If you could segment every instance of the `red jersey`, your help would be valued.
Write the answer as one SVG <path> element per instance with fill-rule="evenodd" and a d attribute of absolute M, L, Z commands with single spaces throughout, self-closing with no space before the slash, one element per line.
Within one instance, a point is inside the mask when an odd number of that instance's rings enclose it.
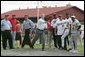
<path fill-rule="evenodd" d="M 12 26 L 11 30 L 14 31 L 16 31 L 16 28 L 17 20 L 12 18 L 9 20 L 11 22 Z"/>
<path fill-rule="evenodd" d="M 47 27 L 48 31 L 53 31 L 53 27 L 51 25 L 51 20 L 48 20 L 47 23 Z"/>

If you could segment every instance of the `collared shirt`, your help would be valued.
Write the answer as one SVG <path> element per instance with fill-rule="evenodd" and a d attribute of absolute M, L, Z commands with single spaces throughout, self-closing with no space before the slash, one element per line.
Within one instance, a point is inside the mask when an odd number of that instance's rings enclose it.
<path fill-rule="evenodd" d="M 40 18 L 37 23 L 37 28 L 41 30 L 44 30 L 46 28 L 46 24 L 45 20 L 44 20 L 41 18 Z"/>
<path fill-rule="evenodd" d="M 64 31 L 64 23 L 63 25 L 64 21 L 65 20 L 60 20 L 55 23 L 55 27 L 57 27 L 57 35 L 62 35 Z"/>
<path fill-rule="evenodd" d="M 27 29 L 34 28 L 34 24 L 31 20 L 27 19 L 28 20 L 24 20 L 23 25 L 23 29 Z"/>
<path fill-rule="evenodd" d="M 17 20 L 12 18 L 9 20 L 12 25 L 11 29 L 12 31 L 16 31 L 16 28 Z"/>
<path fill-rule="evenodd" d="M 4 19 L 2 20 L 1 21 L 1 28 L 4 30 L 11 30 L 12 25 L 11 24 L 9 20 Z"/>

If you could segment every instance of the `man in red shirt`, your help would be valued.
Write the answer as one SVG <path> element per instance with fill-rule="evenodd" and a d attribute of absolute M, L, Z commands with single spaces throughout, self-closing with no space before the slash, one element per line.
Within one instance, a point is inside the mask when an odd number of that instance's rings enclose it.
<path fill-rule="evenodd" d="M 48 39 L 47 37 L 49 48 L 51 48 L 52 37 L 53 37 L 52 33 L 53 31 L 53 27 L 51 26 L 52 16 L 49 16 L 47 23 L 47 27 L 48 33 Z"/>
<path fill-rule="evenodd" d="M 12 17 L 9 21 L 11 22 L 12 26 L 11 30 L 12 32 L 13 44 L 15 48 L 15 43 L 16 31 L 16 27 L 17 21 L 15 17 L 16 17 L 16 15 L 12 15 Z"/>

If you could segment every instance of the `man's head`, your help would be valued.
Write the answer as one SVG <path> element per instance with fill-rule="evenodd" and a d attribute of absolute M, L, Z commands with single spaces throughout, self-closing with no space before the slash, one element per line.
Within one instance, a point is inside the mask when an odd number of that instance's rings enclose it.
<path fill-rule="evenodd" d="M 53 14 L 53 19 L 56 19 L 57 18 L 56 14 Z"/>
<path fill-rule="evenodd" d="M 67 12 L 66 15 L 67 20 L 70 16 Z"/>
<path fill-rule="evenodd" d="M 5 15 L 5 18 L 8 19 L 9 19 L 9 15 Z"/>
<path fill-rule="evenodd" d="M 44 17 L 45 17 L 43 13 L 42 15 L 41 13 L 40 18 L 44 19 Z"/>
<path fill-rule="evenodd" d="M 28 19 L 28 15 L 26 15 L 24 17 L 26 21 Z"/>
<path fill-rule="evenodd" d="M 75 20 L 75 16 L 73 16 L 75 15 L 71 16 L 72 21 L 74 22 Z"/>
<path fill-rule="evenodd" d="M 15 19 L 16 17 L 16 15 L 12 15 L 12 18 Z"/>
<path fill-rule="evenodd" d="M 58 17 L 61 21 L 62 19 L 62 15 L 59 15 Z"/>
<path fill-rule="evenodd" d="M 47 19 L 52 20 L 53 18 L 53 16 L 51 15 L 47 17 L 49 18 Z"/>

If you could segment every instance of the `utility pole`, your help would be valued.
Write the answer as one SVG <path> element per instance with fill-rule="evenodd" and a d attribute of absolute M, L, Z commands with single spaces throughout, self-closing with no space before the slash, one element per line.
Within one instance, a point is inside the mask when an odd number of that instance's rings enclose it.
<path fill-rule="evenodd" d="M 39 1 L 37 1 L 37 22 L 39 18 Z"/>

